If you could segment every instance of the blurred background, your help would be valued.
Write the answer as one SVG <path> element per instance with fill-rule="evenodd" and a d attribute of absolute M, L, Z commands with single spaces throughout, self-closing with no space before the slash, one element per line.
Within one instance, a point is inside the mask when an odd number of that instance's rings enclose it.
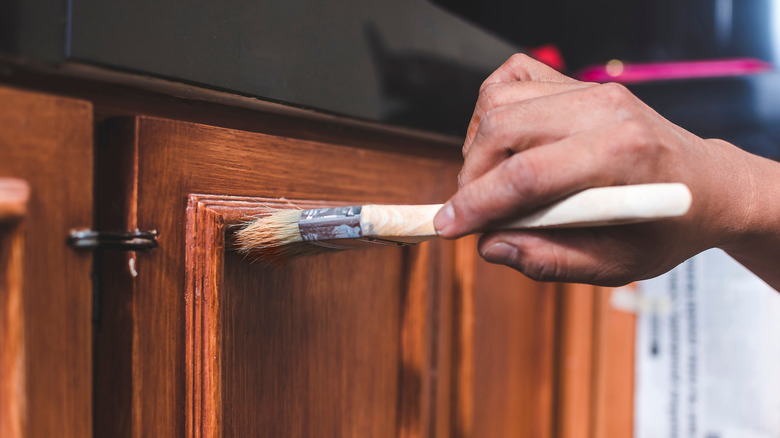
<path fill-rule="evenodd" d="M 527 1 L 488 0 L 477 2 L 450 0 L 436 0 L 436 3 L 518 45 L 570 75 L 599 80 L 615 80 L 627 83 L 637 95 L 668 118 L 702 136 L 724 138 L 752 152 L 776 159 L 780 157 L 780 123 L 780 78 L 773 70 L 780 56 L 780 2 L 773 0 L 598 0 L 586 2 L 573 0 Z M 650 73 L 639 78 L 619 74 L 630 73 L 628 67 L 636 64 Z M 604 75 L 592 76 L 600 70 Z"/>
<path fill-rule="evenodd" d="M 532 47 L 553 44 L 560 49 L 570 72 L 595 63 L 605 63 L 613 58 L 633 62 L 668 61 L 746 57 L 753 57 L 772 62 L 776 61 L 780 48 L 772 25 L 778 13 L 777 2 L 769 0 L 597 0 L 585 2 L 573 0 L 527 1 L 488 0 L 477 2 L 469 2 L 454 0 L 435 0 L 437 4 L 489 29 L 504 38 L 523 46 Z"/>

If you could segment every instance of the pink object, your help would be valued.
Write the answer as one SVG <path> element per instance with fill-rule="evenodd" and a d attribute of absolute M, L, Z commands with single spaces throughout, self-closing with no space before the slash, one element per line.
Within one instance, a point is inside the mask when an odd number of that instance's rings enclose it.
<path fill-rule="evenodd" d="M 538 47 L 529 49 L 529 53 L 538 60 L 559 71 L 565 70 L 565 63 L 560 49 L 556 46 L 552 44 L 548 44 Z"/>
<path fill-rule="evenodd" d="M 633 64 L 616 61 L 611 61 L 605 65 L 587 67 L 579 72 L 576 76 L 581 80 L 593 82 L 611 82 L 632 83 L 663 80 L 741 75 L 754 74 L 767 71 L 773 68 L 773 64 L 754 58 L 737 58 L 730 59 L 672 62 L 644 63 Z"/>

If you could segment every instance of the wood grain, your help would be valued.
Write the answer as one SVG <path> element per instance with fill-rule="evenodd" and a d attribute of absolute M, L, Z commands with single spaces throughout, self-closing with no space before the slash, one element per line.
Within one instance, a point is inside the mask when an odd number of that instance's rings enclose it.
<path fill-rule="evenodd" d="M 634 394 L 636 323 L 636 315 L 613 307 L 610 300 L 615 290 L 607 288 L 598 288 L 596 294 L 596 336 L 594 386 L 596 392 L 593 403 L 594 417 L 593 422 L 594 438 L 619 438 L 633 435 L 634 426 Z M 633 290 L 636 286 L 630 286 Z"/>
<path fill-rule="evenodd" d="M 561 328 L 559 346 L 557 433 L 560 438 L 614 438 L 631 436 L 633 431 L 634 364 L 635 316 L 613 308 L 609 302 L 613 289 L 582 285 L 562 285 L 560 318 Z"/>
<path fill-rule="evenodd" d="M 457 241 L 455 246 L 456 256 L 455 280 L 453 292 L 454 312 L 458 317 L 453 318 L 453 336 L 457 339 L 453 343 L 453 351 L 451 360 L 454 369 L 453 374 L 454 401 L 451 405 L 452 419 L 452 436 L 459 437 L 473 437 L 474 419 L 474 387 L 475 379 L 474 370 L 475 362 L 474 351 L 475 345 L 474 332 L 475 268 L 477 261 L 477 254 L 474 250 L 477 242 L 476 236 L 468 236 Z"/>
<path fill-rule="evenodd" d="M 434 245 L 428 250 L 381 249 L 328 255 L 288 268 L 268 270 L 249 263 L 219 244 L 226 226 L 236 219 L 230 211 L 246 211 L 238 204 L 221 210 L 215 200 L 273 197 L 318 199 L 323 203 L 345 202 L 428 203 L 443 200 L 453 189 L 459 160 L 456 153 L 434 160 L 422 142 L 419 154 L 318 143 L 152 118 L 141 118 L 118 124 L 110 146 L 128 150 L 118 155 L 138 157 L 137 227 L 160 231 L 160 248 L 136 255 L 135 292 L 127 309 L 132 309 L 132 346 L 131 396 L 116 418 L 131 417 L 130 436 L 306 435 L 345 436 L 428 436 L 449 421 L 449 402 L 436 402 L 449 384 L 446 362 L 434 360 L 450 345 L 435 324 L 452 318 L 435 316 L 451 286 L 452 259 Z M 218 300 L 183 300 L 191 292 L 218 291 Z M 199 196 L 187 214 L 188 193 L 213 193 Z"/>
<path fill-rule="evenodd" d="M 25 386 L 25 378 L 23 293 L 22 295 L 23 279 L 24 233 L 22 220 L 29 196 L 29 186 L 22 180 L 7 178 L 0 178 L 0 371 L 0 437 L 19 438 L 25 436 L 25 425 L 27 417 Z"/>
<path fill-rule="evenodd" d="M 92 291 L 90 275 L 92 264 L 92 254 L 75 252 L 64 243 L 70 230 L 76 228 L 92 228 L 92 107 L 88 102 L 17 90 L 0 85 L 0 150 L 4 153 L 0 165 L 0 176 L 20 178 L 28 182 L 31 192 L 24 225 L 23 282 L 24 384 L 23 391 L 26 408 L 25 435 L 33 437 L 88 437 L 92 435 L 92 338 L 91 313 Z"/>
<path fill-rule="evenodd" d="M 553 437 L 555 381 L 556 297 L 554 284 L 533 282 L 515 271 L 479 260 L 476 264 L 473 283 L 473 362 L 473 428 L 471 436 L 532 437 Z M 465 247 L 466 252 L 474 253 L 477 249 Z"/>
<path fill-rule="evenodd" d="M 557 380 L 558 384 L 557 436 L 561 438 L 591 438 L 592 433 L 593 399 L 595 395 L 594 381 L 593 381 L 595 361 L 594 355 L 596 314 L 595 299 L 596 288 L 588 285 L 560 285 L 560 332 L 558 344 L 559 352 Z"/>

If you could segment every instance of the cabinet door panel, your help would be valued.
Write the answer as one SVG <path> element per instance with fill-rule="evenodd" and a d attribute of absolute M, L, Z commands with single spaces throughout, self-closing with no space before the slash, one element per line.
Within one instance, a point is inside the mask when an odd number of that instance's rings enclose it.
<path fill-rule="evenodd" d="M 249 265 L 243 257 L 225 249 L 225 234 L 237 220 L 270 210 L 273 200 L 225 198 L 210 196 L 190 196 L 187 254 L 187 343 L 188 383 L 188 434 L 208 436 L 316 436 L 323 433 L 335 436 L 414 436 L 429 419 L 422 406 L 430 389 L 426 342 L 426 320 L 431 319 L 434 310 L 424 302 L 429 292 L 440 293 L 426 282 L 430 263 L 428 245 L 412 248 L 376 248 L 362 251 L 326 254 L 282 266 L 266 267 Z M 278 204 L 290 207 L 290 201 Z M 315 204 L 295 202 L 299 206 Z M 450 287 L 446 281 L 438 287 Z"/>
<path fill-rule="evenodd" d="M 433 360 L 440 350 L 447 352 L 437 325 L 450 324 L 440 313 L 452 288 L 452 243 L 440 242 L 411 249 L 385 248 L 322 255 L 281 268 L 265 268 L 235 255 L 226 236 L 232 225 L 264 210 L 301 199 L 296 205 L 376 202 L 397 203 L 430 203 L 444 200 L 453 190 L 460 161 L 458 150 L 413 139 L 393 152 L 389 144 L 365 148 L 310 142 L 159 119 L 139 118 L 118 123 L 104 152 L 122 159 L 137 177 L 134 189 L 122 195 L 127 226 L 159 230 L 159 249 L 133 255 L 132 260 L 114 264 L 105 276 L 118 279 L 131 263 L 136 273 L 123 281 L 131 290 L 122 301 L 104 302 L 103 320 L 130 321 L 124 328 L 133 348 L 99 352 L 113 357 L 113 363 L 133 363 L 127 376 L 133 381 L 122 405 L 105 408 L 124 411 L 113 418 L 131 418 L 128 436 L 419 436 L 433 431 L 435 413 L 448 414 L 448 409 L 436 409 L 434 394 L 443 394 L 436 385 L 449 385 L 449 360 Z M 134 313 L 130 320 L 119 318 L 128 308 Z"/>
<path fill-rule="evenodd" d="M 92 257 L 89 252 L 77 252 L 65 245 L 68 234 L 73 228 L 91 228 L 93 219 L 92 192 L 92 106 L 82 101 L 0 87 L 0 177 L 13 177 L 26 180 L 30 188 L 30 197 L 24 222 L 24 231 L 17 235 L 24 240 L 22 279 L 22 309 L 23 333 L 24 381 L 21 385 L 25 437 L 89 437 L 92 433 L 92 323 L 92 284 L 91 279 Z"/>
<path fill-rule="evenodd" d="M 225 268 L 224 300 L 221 304 L 224 324 L 221 351 L 224 371 L 222 397 L 229 405 L 223 406 L 225 436 L 248 435 L 260 437 L 329 435 L 387 437 L 397 436 L 396 420 L 403 372 L 419 374 L 424 370 L 404 369 L 401 354 L 401 304 L 405 291 L 401 274 L 406 259 L 400 249 L 385 250 L 369 250 L 357 257 L 353 254 L 345 253 L 322 256 L 303 261 L 287 268 L 249 271 L 240 257 L 233 255 L 227 258 Z M 371 275 L 364 275 L 368 267 L 380 267 L 371 269 Z"/>

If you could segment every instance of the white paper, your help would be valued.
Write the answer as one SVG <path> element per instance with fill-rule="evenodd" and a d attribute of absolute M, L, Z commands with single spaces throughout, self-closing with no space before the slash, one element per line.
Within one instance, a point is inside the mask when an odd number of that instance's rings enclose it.
<path fill-rule="evenodd" d="M 638 316 L 636 355 L 635 438 L 780 438 L 780 294 L 771 288 L 720 250 L 711 250 L 694 257 L 663 276 L 640 283 L 642 306 Z"/>

